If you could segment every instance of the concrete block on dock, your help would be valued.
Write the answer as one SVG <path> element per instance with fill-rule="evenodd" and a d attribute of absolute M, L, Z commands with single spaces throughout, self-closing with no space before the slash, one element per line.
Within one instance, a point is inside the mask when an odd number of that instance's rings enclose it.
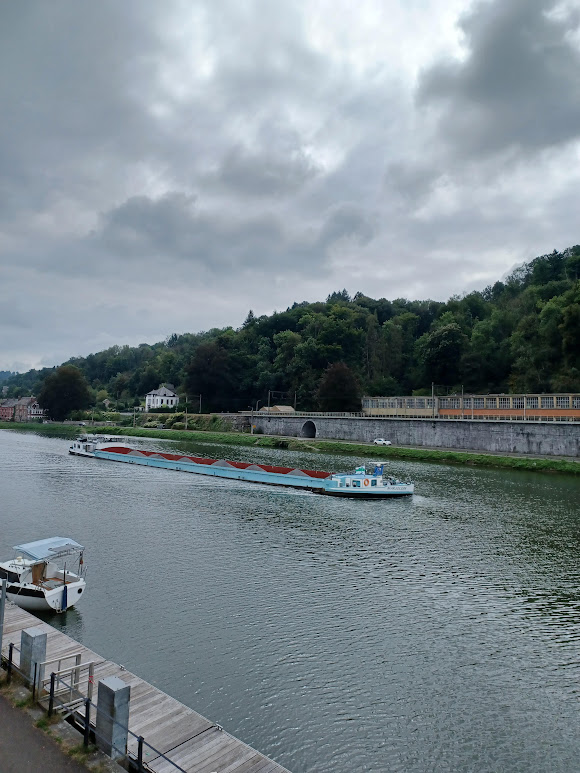
<path fill-rule="evenodd" d="M 38 627 L 31 627 L 21 631 L 21 637 L 20 669 L 24 678 L 31 687 L 33 685 L 35 674 L 35 664 L 37 667 L 37 685 L 41 677 L 39 664 L 46 662 L 46 655 L 47 633 Z"/>
<path fill-rule="evenodd" d="M 96 725 L 96 742 L 98 748 L 113 759 L 119 759 L 126 756 L 129 718 L 130 686 L 117 677 L 113 676 L 98 681 L 98 703 Z"/>

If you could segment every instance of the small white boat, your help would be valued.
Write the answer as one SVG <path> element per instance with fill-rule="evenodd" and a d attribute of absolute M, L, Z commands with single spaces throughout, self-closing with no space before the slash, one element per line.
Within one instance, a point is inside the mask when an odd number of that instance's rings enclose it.
<path fill-rule="evenodd" d="M 70 538 L 53 537 L 20 545 L 14 546 L 15 556 L 12 560 L 0 562 L 0 580 L 7 580 L 6 596 L 9 601 L 24 609 L 34 612 L 63 612 L 75 605 L 82 598 L 86 585 L 83 567 L 83 557 L 84 547 Z M 76 571 L 71 571 L 70 563 L 76 565 Z M 68 561 L 70 568 L 66 567 L 68 556 L 73 558 Z"/>
<path fill-rule="evenodd" d="M 78 437 L 76 439 L 69 448 L 69 454 L 89 457 L 93 457 L 95 451 L 114 443 L 127 443 L 127 438 L 123 436 L 86 434 Z"/>

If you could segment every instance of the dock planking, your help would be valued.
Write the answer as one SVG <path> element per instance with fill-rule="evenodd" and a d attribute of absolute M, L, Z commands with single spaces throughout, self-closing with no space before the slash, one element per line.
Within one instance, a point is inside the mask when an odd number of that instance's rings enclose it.
<path fill-rule="evenodd" d="M 223 730 L 220 726 L 143 680 L 120 665 L 106 659 L 21 608 L 8 603 L 5 610 L 4 632 L 1 651 L 6 655 L 10 642 L 20 648 L 21 631 L 34 626 L 47 633 L 47 661 L 81 654 L 81 664 L 94 662 L 95 703 L 97 681 L 115 675 L 131 686 L 131 695 L 129 717 L 129 731 L 145 739 L 144 764 L 153 773 L 176 773 L 176 765 L 189 773 L 289 773 L 285 768 Z M 135 759 L 137 755 L 137 739 L 129 735 L 128 754 Z M 87 676 L 80 680 L 80 690 L 86 692 Z M 94 708 L 91 712 L 91 724 L 95 723 Z"/>

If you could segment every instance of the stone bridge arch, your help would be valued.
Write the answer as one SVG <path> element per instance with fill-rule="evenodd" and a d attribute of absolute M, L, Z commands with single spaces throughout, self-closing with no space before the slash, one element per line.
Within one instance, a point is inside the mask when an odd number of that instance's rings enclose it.
<path fill-rule="evenodd" d="M 316 426 L 312 420 L 308 420 L 303 424 L 301 431 L 301 437 L 308 438 L 315 438 L 317 430 L 316 431 Z"/>

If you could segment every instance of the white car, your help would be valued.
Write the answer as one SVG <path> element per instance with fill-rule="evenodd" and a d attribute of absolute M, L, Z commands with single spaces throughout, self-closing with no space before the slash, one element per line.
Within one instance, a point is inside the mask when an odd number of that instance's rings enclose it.
<path fill-rule="evenodd" d="M 375 438 L 373 442 L 374 445 L 388 446 L 392 445 L 391 441 L 381 438 Z"/>

